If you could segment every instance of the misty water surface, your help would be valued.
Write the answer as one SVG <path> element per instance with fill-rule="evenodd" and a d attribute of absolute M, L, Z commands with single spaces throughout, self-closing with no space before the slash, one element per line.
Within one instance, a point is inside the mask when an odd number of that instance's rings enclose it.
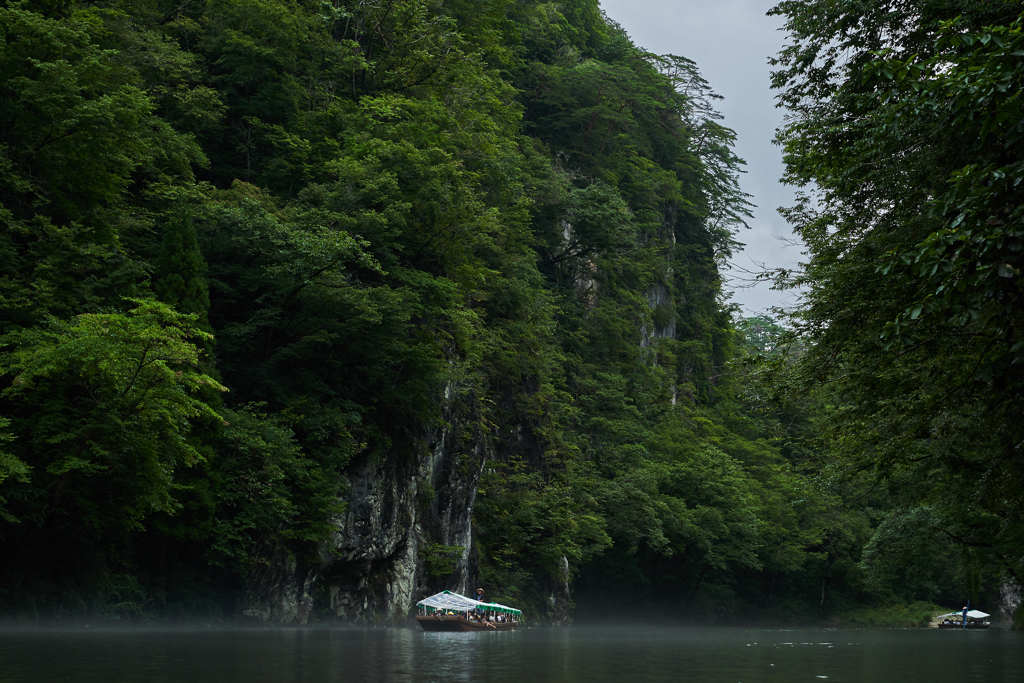
<path fill-rule="evenodd" d="M 863 630 L 637 627 L 534 628 L 501 633 L 424 633 L 414 628 L 372 629 L 153 629 L 119 630 L 89 629 L 0 632 L 0 682 L 58 682 L 107 683 L 121 681 L 224 683 L 372 681 L 587 681 L 688 681 L 726 682 L 780 681 L 1024 682 L 1024 634 L 1001 630 L 957 632 L 930 630 Z"/>

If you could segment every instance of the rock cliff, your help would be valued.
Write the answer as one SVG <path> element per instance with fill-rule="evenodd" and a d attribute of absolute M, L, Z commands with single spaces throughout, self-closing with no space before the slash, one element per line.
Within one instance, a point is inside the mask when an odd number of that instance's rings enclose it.
<path fill-rule="evenodd" d="M 291 556 L 282 556 L 250 585 L 243 614 L 265 623 L 303 624 L 316 619 L 337 619 L 355 623 L 393 623 L 405 620 L 418 596 L 444 588 L 467 592 L 476 573 L 472 540 L 472 511 L 480 475 L 489 453 L 485 437 L 473 428 L 474 405 L 470 397 L 455 397 L 451 383 L 444 390 L 444 425 L 433 437 L 425 440 L 421 455 L 398 453 L 386 459 L 363 458 L 349 468 L 345 513 L 338 518 L 330 543 L 322 547 L 317 565 L 304 567 Z M 449 575 L 429 577 L 424 574 L 424 550 L 435 546 L 457 549 Z"/>

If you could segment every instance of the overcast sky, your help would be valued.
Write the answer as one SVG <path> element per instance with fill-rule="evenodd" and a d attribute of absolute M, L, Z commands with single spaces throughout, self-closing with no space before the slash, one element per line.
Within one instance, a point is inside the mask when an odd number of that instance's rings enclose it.
<path fill-rule="evenodd" d="M 768 57 L 776 53 L 784 39 L 779 18 L 765 16 L 776 1 L 760 0 L 599 0 L 607 15 L 621 25 L 639 47 L 658 54 L 672 53 L 693 59 L 716 92 L 725 98 L 717 103 L 726 125 L 737 132 L 736 153 L 747 162 L 746 172 L 740 179 L 742 189 L 751 195 L 756 207 L 750 230 L 741 230 L 737 238 L 747 246 L 732 258 L 733 267 L 728 274 L 727 288 L 733 291 L 733 298 L 748 315 L 764 312 L 771 306 L 791 306 L 794 300 L 793 293 L 771 291 L 766 283 L 751 287 L 746 271 L 756 271 L 763 265 L 770 267 L 793 266 L 801 259 L 801 248 L 794 245 L 791 230 L 775 209 L 792 204 L 793 190 L 777 181 L 782 172 L 781 150 L 771 142 L 782 119 L 782 111 L 775 108 L 769 81 Z"/>

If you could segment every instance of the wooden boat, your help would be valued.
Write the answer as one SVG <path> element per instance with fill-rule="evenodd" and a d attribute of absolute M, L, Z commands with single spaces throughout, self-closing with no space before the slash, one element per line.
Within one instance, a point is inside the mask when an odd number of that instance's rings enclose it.
<path fill-rule="evenodd" d="M 417 621 L 425 631 L 493 631 L 512 630 L 522 624 L 523 615 L 520 610 L 496 603 L 482 602 L 447 590 L 417 602 Z"/>
<path fill-rule="evenodd" d="M 989 619 L 990 615 L 979 610 L 970 610 L 966 612 L 966 620 L 962 611 L 948 613 L 936 617 L 938 629 L 985 629 L 990 627 L 991 623 Z"/>
<path fill-rule="evenodd" d="M 516 628 L 518 624 L 512 621 L 500 622 L 481 620 L 476 620 L 460 614 L 446 614 L 437 613 L 430 615 L 417 615 L 417 620 L 424 631 L 473 631 L 510 630 Z"/>

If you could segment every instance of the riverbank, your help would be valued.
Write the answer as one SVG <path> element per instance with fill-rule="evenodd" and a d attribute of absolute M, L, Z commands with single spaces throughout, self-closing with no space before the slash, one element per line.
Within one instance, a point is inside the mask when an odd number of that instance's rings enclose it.
<path fill-rule="evenodd" d="M 860 607 L 842 612 L 836 615 L 834 622 L 835 626 L 860 628 L 904 628 L 929 627 L 936 616 L 950 611 L 949 609 L 929 602 L 920 601 L 907 604 L 899 604 L 869 607 Z"/>

